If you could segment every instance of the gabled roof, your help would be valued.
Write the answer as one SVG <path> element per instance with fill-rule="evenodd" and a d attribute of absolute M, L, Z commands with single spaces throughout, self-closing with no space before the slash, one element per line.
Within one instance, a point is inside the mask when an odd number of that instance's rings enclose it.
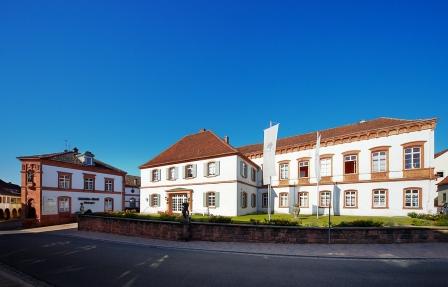
<path fill-rule="evenodd" d="M 76 148 L 73 150 L 47 154 L 34 155 L 28 156 L 20 156 L 16 159 L 23 160 L 46 160 L 50 161 L 67 163 L 75 165 L 84 166 L 79 157 L 81 155 Z M 127 173 L 106 163 L 95 158 L 93 158 L 94 167 L 110 170 L 120 173 Z"/>
<path fill-rule="evenodd" d="M 21 193 L 21 190 L 20 186 L 12 183 L 8 183 L 2 180 L 0 180 L 0 195 L 4 195 L 20 197 Z"/>
<path fill-rule="evenodd" d="M 442 186 L 443 185 L 448 185 L 448 177 L 446 177 L 441 181 L 436 185 Z"/>
<path fill-rule="evenodd" d="M 437 158 L 441 156 L 447 152 L 448 152 L 448 149 L 444 149 L 446 150 L 443 150 L 439 152 L 434 155 L 434 158 Z"/>
<path fill-rule="evenodd" d="M 141 179 L 140 176 L 126 175 L 125 178 L 125 186 L 128 187 L 140 187 L 141 183 Z"/>
<path fill-rule="evenodd" d="M 173 145 L 146 163 L 140 166 L 140 168 L 147 168 L 173 164 L 211 158 L 234 155 L 239 155 L 244 156 L 240 152 L 211 131 L 203 130 L 198 133 L 186 136 L 182 138 Z"/>
<path fill-rule="evenodd" d="M 415 122 L 419 122 L 431 120 L 435 120 L 436 119 L 416 120 L 410 120 L 390 118 L 381 117 L 376 119 L 366 121 L 362 121 L 357 123 L 338 127 L 320 131 L 321 137 L 321 142 L 331 138 L 346 136 L 362 132 L 371 131 L 394 127 Z M 316 142 L 316 131 L 305 134 L 294 136 L 278 139 L 277 144 L 277 149 L 287 147 Z M 248 145 L 236 148 L 245 155 L 252 153 L 263 152 L 263 144 L 258 144 Z"/>

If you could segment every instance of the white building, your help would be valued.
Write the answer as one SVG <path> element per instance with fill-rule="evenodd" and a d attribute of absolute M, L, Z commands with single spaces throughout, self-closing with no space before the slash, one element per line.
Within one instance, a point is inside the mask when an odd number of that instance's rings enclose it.
<path fill-rule="evenodd" d="M 273 178 L 273 189 L 271 202 L 275 213 L 290 213 L 294 204 L 299 204 L 303 214 L 327 213 L 331 203 L 331 213 L 343 215 L 380 215 L 384 216 L 405 215 L 410 212 L 431 213 L 437 211 L 434 202 L 437 196 L 434 172 L 434 131 L 436 119 L 418 120 L 405 120 L 385 118 L 372 120 L 321 131 L 321 141 L 320 158 L 316 161 L 315 157 L 316 132 L 280 139 L 277 143 L 276 159 L 278 176 Z M 141 212 L 152 213 L 163 211 L 180 212 L 180 203 L 185 200 L 189 201 L 192 212 L 225 215 L 237 215 L 267 211 L 268 201 L 267 187 L 262 185 L 260 168 L 263 161 L 263 144 L 258 144 L 235 148 L 209 131 L 203 131 L 197 134 L 187 136 L 141 167 Z M 320 165 L 322 178 L 318 189 L 314 170 L 316 162 Z"/>
<path fill-rule="evenodd" d="M 439 207 L 443 206 L 444 204 L 448 202 L 448 149 L 446 149 L 436 154 L 435 155 L 434 164 L 436 173 L 438 176 L 437 180 L 438 202 Z"/>
<path fill-rule="evenodd" d="M 81 155 L 76 148 L 72 151 L 66 151 L 58 153 L 17 157 L 21 162 L 22 181 L 21 186 L 21 200 L 25 208 L 25 217 L 30 218 L 37 218 L 38 222 L 43 225 L 63 223 L 73 221 L 75 212 L 81 211 L 83 206 L 84 211 L 101 212 L 121 211 L 123 207 L 125 172 L 96 159 L 92 153 L 86 152 Z"/>
<path fill-rule="evenodd" d="M 124 205 L 125 209 L 135 210 L 139 210 L 140 208 L 140 183 L 141 181 L 139 176 L 126 175 L 125 180 L 125 188 Z"/>

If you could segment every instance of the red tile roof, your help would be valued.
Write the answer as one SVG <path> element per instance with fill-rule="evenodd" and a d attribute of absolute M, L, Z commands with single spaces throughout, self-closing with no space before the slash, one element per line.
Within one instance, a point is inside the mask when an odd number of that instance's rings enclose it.
<path fill-rule="evenodd" d="M 141 183 L 141 179 L 140 176 L 126 175 L 125 178 L 125 186 L 128 187 L 140 187 Z"/>
<path fill-rule="evenodd" d="M 414 122 L 426 121 L 428 120 L 409 120 L 389 118 L 378 118 L 373 120 L 365 121 L 349 125 L 342 126 L 325 130 L 319 131 L 321 135 L 321 140 L 324 141 L 327 139 L 354 134 L 361 132 L 371 131 L 381 129 L 393 127 Z M 310 133 L 294 136 L 278 139 L 277 144 L 277 149 L 292 146 L 315 142 L 316 140 L 316 131 Z M 245 155 L 252 153 L 261 152 L 263 151 L 263 144 L 253 144 L 236 148 Z"/>
<path fill-rule="evenodd" d="M 436 185 L 442 186 L 440 185 L 448 185 L 448 177 L 446 177 L 441 181 Z"/>
<path fill-rule="evenodd" d="M 240 153 L 234 148 L 212 132 L 210 131 L 202 131 L 198 133 L 186 136 L 181 139 L 173 145 L 146 163 L 140 166 L 140 168 L 146 168 L 191 161 L 215 157 L 235 155 Z"/>
<path fill-rule="evenodd" d="M 439 152 L 434 155 L 434 158 L 436 158 L 446 153 L 447 151 L 448 153 L 448 149 L 444 149 L 446 150 L 443 150 Z"/>

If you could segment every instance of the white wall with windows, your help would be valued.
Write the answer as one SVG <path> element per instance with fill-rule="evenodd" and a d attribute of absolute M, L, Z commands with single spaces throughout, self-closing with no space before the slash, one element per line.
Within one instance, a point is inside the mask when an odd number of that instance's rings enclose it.
<path fill-rule="evenodd" d="M 140 189 L 137 187 L 130 187 L 126 186 L 125 189 L 125 203 L 124 201 L 125 208 L 137 208 L 137 210 L 140 206 Z"/>

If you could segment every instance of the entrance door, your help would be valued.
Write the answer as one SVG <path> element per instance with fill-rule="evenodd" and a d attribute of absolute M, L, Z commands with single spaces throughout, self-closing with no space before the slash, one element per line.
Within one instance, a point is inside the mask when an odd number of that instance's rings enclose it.
<path fill-rule="evenodd" d="M 188 197 L 186 193 L 181 193 L 179 194 L 173 194 L 171 198 L 172 202 L 172 212 L 174 213 L 178 213 L 182 212 L 182 203 L 187 202 L 188 202 Z"/>

